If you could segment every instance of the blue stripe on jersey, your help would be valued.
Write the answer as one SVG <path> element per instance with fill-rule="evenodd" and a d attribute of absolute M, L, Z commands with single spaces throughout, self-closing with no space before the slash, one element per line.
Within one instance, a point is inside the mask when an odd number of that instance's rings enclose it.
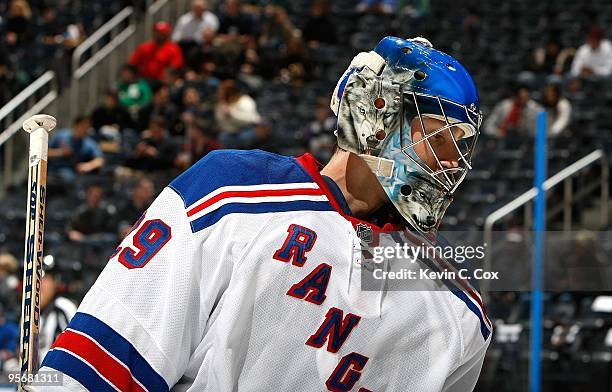
<path fill-rule="evenodd" d="M 491 332 L 486 322 L 480 309 L 473 301 L 469 299 L 465 291 L 464 291 L 448 279 L 439 279 L 447 288 L 450 291 L 461 300 L 465 303 L 468 308 L 477 316 L 480 322 L 480 328 L 482 336 L 486 340 L 489 336 Z M 436 272 L 440 272 L 441 270 L 438 266 L 438 264 L 428 259 L 420 260 L 420 261 Z M 470 287 L 470 283 L 466 282 L 465 283 Z"/>
<path fill-rule="evenodd" d="M 85 387 L 88 391 L 115 392 L 115 389 L 96 372 L 89 366 L 74 356 L 58 349 L 55 349 L 48 352 L 41 366 L 46 366 L 57 370 L 67 375 L 76 380 Z"/>
<path fill-rule="evenodd" d="M 480 322 L 480 330 L 482 335 L 485 340 L 487 340 L 490 334 L 490 331 L 485 322 L 479 308 L 474 303 L 474 302 L 470 300 L 465 292 L 457 289 L 451 289 L 450 291 L 456 296 L 463 301 L 472 312 L 479 318 Z"/>
<path fill-rule="evenodd" d="M 297 162 L 294 158 L 279 155 L 259 150 L 216 150 L 208 154 L 171 182 L 170 187 L 181 196 L 186 208 L 190 206 L 203 197 L 221 187 L 236 185 L 254 185 L 313 182 L 313 180 Z"/>
<path fill-rule="evenodd" d="M 302 211 L 335 211 L 332 205 L 327 201 L 290 201 L 288 202 L 274 202 L 252 203 L 233 203 L 224 205 L 218 209 L 191 222 L 192 230 L 195 232 L 202 230 L 216 223 L 222 218 L 227 215 L 235 213 L 246 213 L 253 214 L 273 212 Z"/>
<path fill-rule="evenodd" d="M 133 376 L 150 391 L 168 391 L 169 387 L 166 382 L 148 363 L 130 342 L 106 324 L 94 316 L 78 311 L 69 324 L 68 328 L 83 332 L 92 338 L 129 368 Z"/>

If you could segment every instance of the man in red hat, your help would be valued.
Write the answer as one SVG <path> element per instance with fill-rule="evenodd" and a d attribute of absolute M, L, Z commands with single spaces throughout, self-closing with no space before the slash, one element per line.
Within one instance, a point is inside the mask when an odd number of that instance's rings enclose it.
<path fill-rule="evenodd" d="M 141 77 L 153 80 L 159 80 L 163 79 L 166 69 L 171 68 L 177 69 L 183 67 L 183 55 L 180 47 L 169 39 L 172 29 L 171 25 L 166 22 L 158 22 L 153 27 L 153 40 L 142 43 L 137 48 L 130 57 L 129 64 L 136 66 Z"/>

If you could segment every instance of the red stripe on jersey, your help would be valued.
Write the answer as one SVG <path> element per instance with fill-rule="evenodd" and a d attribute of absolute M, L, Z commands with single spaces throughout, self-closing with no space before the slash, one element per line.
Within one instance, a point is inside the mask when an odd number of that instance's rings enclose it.
<path fill-rule="evenodd" d="M 187 214 L 190 217 L 213 204 L 225 198 L 240 197 L 257 197 L 280 196 L 316 195 L 324 195 L 323 191 L 319 189 L 303 188 L 305 189 L 284 189 L 241 191 L 229 191 L 223 192 L 205 201 L 189 210 Z"/>
<path fill-rule="evenodd" d="M 91 338 L 74 332 L 70 330 L 65 330 L 58 338 L 51 348 L 61 348 L 75 354 L 84 360 L 93 367 L 105 378 L 117 388 L 122 391 L 138 392 L 145 391 L 133 378 L 129 370 L 120 362 L 111 356 L 104 350 Z"/>
<path fill-rule="evenodd" d="M 468 292 L 473 299 L 477 302 L 481 311 L 488 323 L 492 326 L 492 324 L 488 316 L 481 299 L 480 298 L 471 288 L 468 288 Z"/>

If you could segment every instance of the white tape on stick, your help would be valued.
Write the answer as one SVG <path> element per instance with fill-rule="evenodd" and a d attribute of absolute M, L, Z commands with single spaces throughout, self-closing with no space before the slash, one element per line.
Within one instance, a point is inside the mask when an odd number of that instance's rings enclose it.
<path fill-rule="evenodd" d="M 46 161 L 48 158 L 48 139 L 49 135 L 47 131 L 43 128 L 38 128 L 30 133 L 30 141 L 29 160 L 30 165 L 36 164 L 41 159 Z"/>

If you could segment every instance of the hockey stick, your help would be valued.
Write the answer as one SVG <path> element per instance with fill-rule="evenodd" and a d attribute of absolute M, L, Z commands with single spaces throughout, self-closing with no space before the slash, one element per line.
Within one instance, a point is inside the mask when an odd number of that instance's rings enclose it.
<path fill-rule="evenodd" d="M 56 125 L 56 119 L 48 115 L 41 114 L 30 117 L 23 124 L 23 129 L 30 134 L 28 192 L 28 197 L 26 221 L 24 267 L 21 324 L 20 354 L 20 377 L 19 390 L 24 387 L 29 376 L 34 374 L 38 369 L 38 354 L 40 311 L 40 290 L 42 270 L 44 223 L 48 149 L 48 134 Z"/>

